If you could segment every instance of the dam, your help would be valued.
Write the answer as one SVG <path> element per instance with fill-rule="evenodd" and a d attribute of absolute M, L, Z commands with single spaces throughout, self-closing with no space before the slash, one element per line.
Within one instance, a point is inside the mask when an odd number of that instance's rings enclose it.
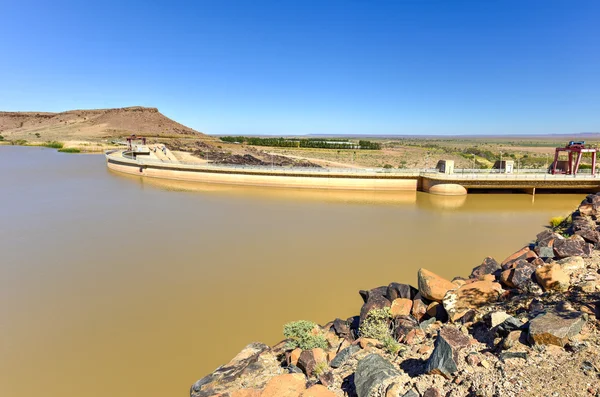
<path fill-rule="evenodd" d="M 570 192 L 590 192 L 600 190 L 600 179 L 592 173 L 560 174 L 551 174 L 541 169 L 523 169 L 516 171 L 512 169 L 488 170 L 462 170 L 447 166 L 442 160 L 443 165 L 434 169 L 356 169 L 330 168 L 299 168 L 256 166 L 240 166 L 190 163 L 179 161 L 164 147 L 160 149 L 144 147 L 137 152 L 130 150 L 110 150 L 105 153 L 106 163 L 109 169 L 119 172 L 146 177 L 198 182 L 253 186 L 382 191 L 420 191 L 442 195 L 462 195 L 475 191 L 488 191 L 513 190 L 531 194 L 541 189 L 546 190 Z"/>

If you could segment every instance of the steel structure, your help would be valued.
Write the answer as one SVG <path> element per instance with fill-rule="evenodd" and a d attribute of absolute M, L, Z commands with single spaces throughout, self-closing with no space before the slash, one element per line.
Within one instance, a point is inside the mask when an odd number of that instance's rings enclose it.
<path fill-rule="evenodd" d="M 140 141 L 141 139 L 142 145 L 146 145 L 146 139 L 145 137 L 137 136 L 134 134 L 130 135 L 132 136 L 126 138 L 128 147 L 128 150 L 133 150 L 133 143 L 134 145 L 135 141 Z"/>
<path fill-rule="evenodd" d="M 596 163 L 597 149 L 593 148 L 585 148 L 585 141 L 571 141 L 563 148 L 556 148 L 554 160 L 551 172 L 554 175 L 558 173 L 561 174 L 573 175 L 578 172 L 582 156 L 585 153 L 592 153 L 592 167 L 591 172 L 595 177 L 596 171 Z M 566 170 L 557 170 L 558 159 L 561 152 L 567 152 L 568 156 L 567 166 Z M 573 164 L 574 153 L 576 156 L 575 163 Z"/>

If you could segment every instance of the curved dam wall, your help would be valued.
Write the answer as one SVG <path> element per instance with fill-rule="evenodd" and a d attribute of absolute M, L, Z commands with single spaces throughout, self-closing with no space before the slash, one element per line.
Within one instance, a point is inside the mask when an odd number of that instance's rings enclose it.
<path fill-rule="evenodd" d="M 359 173 L 355 174 L 347 173 L 304 171 L 291 171 L 244 169 L 234 169 L 207 167 L 196 165 L 139 161 L 124 157 L 121 151 L 105 153 L 108 168 L 116 171 L 139 176 L 177 180 L 237 185 L 325 189 L 370 190 L 393 191 L 417 191 L 419 173 L 403 175 L 390 175 L 383 173 Z"/>

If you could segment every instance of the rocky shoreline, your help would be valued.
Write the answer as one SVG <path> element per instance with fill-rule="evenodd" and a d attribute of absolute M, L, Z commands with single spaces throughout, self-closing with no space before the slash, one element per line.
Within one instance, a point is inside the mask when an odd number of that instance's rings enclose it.
<path fill-rule="evenodd" d="M 600 313 L 600 198 L 600 193 L 587 196 L 573 213 L 555 229 L 544 230 L 536 236 L 536 240 L 499 263 L 490 256 L 474 269 L 469 277 L 447 280 L 423 268 L 418 272 L 418 289 L 406 284 L 394 283 L 359 293 L 364 302 L 359 315 L 346 319 L 337 319 L 323 326 L 304 321 L 287 324 L 284 330 L 285 340 L 272 347 L 257 343 L 250 344 L 228 363 L 195 383 L 190 390 L 190 397 L 321 397 L 346 396 L 369 397 L 502 396 L 600 396 L 600 336 L 597 318 Z"/>

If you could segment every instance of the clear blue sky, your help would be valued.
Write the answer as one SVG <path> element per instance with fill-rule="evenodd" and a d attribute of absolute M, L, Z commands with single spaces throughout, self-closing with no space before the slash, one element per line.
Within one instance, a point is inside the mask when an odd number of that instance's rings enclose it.
<path fill-rule="evenodd" d="M 451 1 L 447 0 L 246 1 L 48 1 L 6 0 L 0 8 L 0 110 L 59 111 L 73 109 L 140 105 L 158 107 L 164 114 L 198 130 L 212 134 L 490 134 L 600 132 L 600 0 Z"/>

